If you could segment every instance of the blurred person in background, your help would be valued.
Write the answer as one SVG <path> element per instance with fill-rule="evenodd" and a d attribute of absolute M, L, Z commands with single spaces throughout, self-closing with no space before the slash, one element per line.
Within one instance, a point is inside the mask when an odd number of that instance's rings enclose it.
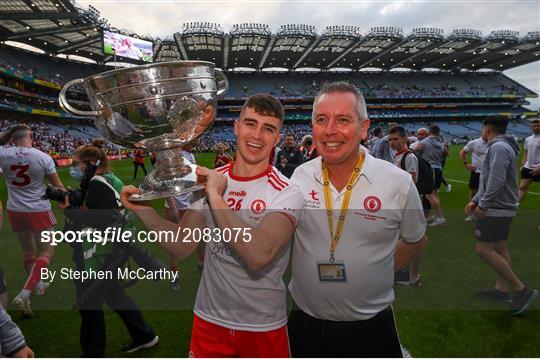
<path fill-rule="evenodd" d="M 532 182 L 540 182 L 540 119 L 535 119 L 531 121 L 531 126 L 533 134 L 525 139 L 524 150 L 525 150 L 521 167 L 521 179 L 518 197 L 519 202 L 521 202 L 525 196 L 528 188 Z"/>
<path fill-rule="evenodd" d="M 32 147 L 33 137 L 33 132 L 27 125 L 13 125 L 9 130 L 0 136 L 0 144 L 4 145 L 11 141 L 15 146 L 4 148 L 0 152 L 0 167 L 6 182 L 8 192 L 7 211 L 10 224 L 17 237 L 23 253 L 23 266 L 28 274 L 28 278 L 19 294 L 14 298 L 13 302 L 27 316 L 33 315 L 30 304 L 30 294 L 35 289 L 35 295 L 43 295 L 49 284 L 41 282 L 41 270 L 48 267 L 54 253 L 54 247 L 47 243 L 41 241 L 41 232 L 53 230 L 57 222 L 51 209 L 50 201 L 43 198 L 46 188 L 45 183 L 46 179 L 51 185 L 64 189 L 64 186 L 58 176 L 53 159 L 48 155 Z"/>
<path fill-rule="evenodd" d="M 480 176 L 485 154 L 487 150 L 487 142 L 481 136 L 479 138 L 469 141 L 460 152 L 459 155 L 466 170 L 470 171 L 469 181 L 468 186 L 470 190 L 469 195 L 469 201 L 475 196 L 478 190 L 480 182 Z M 470 215 L 466 217 L 466 221 L 471 221 L 474 217 Z M 471 156 L 471 162 L 468 161 L 467 156 L 470 152 Z"/>
<path fill-rule="evenodd" d="M 135 150 L 133 163 L 134 167 L 134 172 L 132 180 L 135 180 L 137 177 L 137 175 L 139 167 L 141 167 L 143 171 L 145 176 L 147 175 L 147 171 L 145 167 L 145 163 L 146 153 L 143 149 L 138 149 L 136 150 Z"/>
<path fill-rule="evenodd" d="M 289 178 L 291 177 L 295 169 L 304 162 L 304 158 L 302 153 L 296 146 L 294 136 L 291 132 L 284 137 L 283 148 L 278 152 L 275 165 L 282 174 Z"/>

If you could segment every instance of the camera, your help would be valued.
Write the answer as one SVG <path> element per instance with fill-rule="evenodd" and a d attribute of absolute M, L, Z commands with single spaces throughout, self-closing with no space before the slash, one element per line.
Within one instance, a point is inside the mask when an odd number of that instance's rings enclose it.
<path fill-rule="evenodd" d="M 55 187 L 51 185 L 48 185 L 45 192 L 44 199 L 52 200 L 58 202 L 64 202 L 66 196 L 68 197 L 70 205 L 74 207 L 79 207 L 83 204 L 84 200 L 84 192 L 80 189 L 72 189 L 64 190 L 61 188 Z"/>
<path fill-rule="evenodd" d="M 83 204 L 85 195 L 89 185 L 90 181 L 94 175 L 99 165 L 100 161 L 98 160 L 96 164 L 88 164 L 85 170 L 83 179 L 81 181 L 79 189 L 68 189 L 66 190 L 50 185 L 47 186 L 43 199 L 52 200 L 58 202 L 64 202 L 66 196 L 68 196 L 69 202 L 71 208 L 80 208 Z"/>
<path fill-rule="evenodd" d="M 134 261 L 140 268 L 143 268 L 147 271 L 159 271 L 166 268 L 165 264 L 146 248 L 137 245 L 133 243 L 123 243 L 120 249 L 126 253 L 128 257 L 131 257 Z"/>

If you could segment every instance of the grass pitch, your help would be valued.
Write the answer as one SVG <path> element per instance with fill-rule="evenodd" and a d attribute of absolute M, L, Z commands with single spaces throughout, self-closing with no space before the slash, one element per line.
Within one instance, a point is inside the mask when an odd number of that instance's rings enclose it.
<path fill-rule="evenodd" d="M 415 288 L 397 288 L 395 306 L 397 323 L 402 343 L 414 357 L 540 357 L 540 300 L 536 301 L 521 317 L 511 317 L 507 311 L 507 305 L 476 297 L 474 288 L 488 287 L 494 284 L 495 273 L 474 254 L 473 224 L 464 221 L 463 209 L 467 201 L 468 172 L 464 170 L 458 155 L 460 147 L 453 146 L 444 173 L 453 190 L 447 194 L 441 187 L 441 199 L 448 225 L 428 230 L 429 243 L 423 254 L 422 273 L 422 286 Z M 141 281 L 128 291 L 144 311 L 145 318 L 160 337 L 160 343 L 156 348 L 135 353 L 136 357 L 170 357 L 187 356 L 192 322 L 192 310 L 199 279 L 194 256 L 181 263 L 181 291 L 176 293 L 171 291 L 167 282 Z M 44 297 L 32 298 L 35 316 L 27 320 L 11 307 L 10 314 L 19 325 L 37 356 L 46 357 L 76 357 L 80 355 L 79 340 L 79 317 L 77 312 L 69 309 L 75 298 L 72 282 L 56 280 Z M 509 244 L 515 272 L 532 287 L 540 288 L 540 184 L 536 183 L 529 188 L 529 193 L 512 225 Z M 0 243 L 0 262 L 5 270 L 10 299 L 19 291 L 26 278 L 22 269 L 20 249 L 8 222 L 4 219 Z M 114 357 L 126 356 L 118 349 L 130 338 L 118 316 L 107 309 L 107 355 Z M 127 184 L 138 185 L 143 176 L 141 172 L 137 181 L 131 181 L 133 166 L 130 160 L 113 163 L 114 172 Z M 52 262 L 51 269 L 72 266 L 71 249 L 68 245 L 60 245 Z M 76 188 L 76 183 L 70 178 L 67 167 L 58 171 L 65 184 Z M 210 166 L 214 154 L 205 153 L 196 155 L 199 164 Z M 166 261 L 167 255 L 155 245 L 148 245 L 153 252 Z M 5 183 L 0 181 L 0 194 L 5 207 L 6 196 Z M 55 213 L 60 223 L 56 228 L 62 228 L 63 220 L 62 213 L 55 208 Z M 155 201 L 156 208 L 163 208 L 163 202 Z"/>

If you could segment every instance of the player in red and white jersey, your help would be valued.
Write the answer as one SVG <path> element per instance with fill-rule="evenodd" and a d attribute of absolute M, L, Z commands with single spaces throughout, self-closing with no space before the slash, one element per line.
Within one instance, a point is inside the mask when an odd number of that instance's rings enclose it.
<path fill-rule="evenodd" d="M 226 148 L 224 143 L 221 142 L 216 145 L 216 156 L 215 156 L 213 164 L 214 164 L 214 168 L 218 168 L 223 166 L 226 165 L 231 162 L 231 158 L 230 157 L 226 152 Z"/>
<path fill-rule="evenodd" d="M 193 203 L 182 219 L 180 226 L 183 230 L 190 229 L 212 228 L 213 238 L 206 246 L 205 265 L 196 299 L 190 349 L 190 355 L 197 357 L 286 357 L 290 356 L 286 323 L 286 290 L 282 277 L 288 264 L 290 241 L 305 200 L 297 187 L 268 163 L 270 155 L 279 138 L 279 132 L 283 119 L 283 108 L 277 99 L 269 95 L 257 95 L 248 98 L 234 127 L 237 138 L 237 153 L 234 161 L 214 171 L 198 166 L 197 174 L 206 178 L 206 197 Z M 139 191 L 132 186 L 122 190 L 122 200 L 125 206 L 135 212 L 150 230 L 178 230 L 178 225 L 163 220 L 156 211 L 147 206 L 130 203 L 127 199 L 130 194 Z M 182 258 L 187 258 L 198 245 L 194 236 L 187 239 L 192 242 L 159 243 L 166 250 Z M 237 228 L 240 232 L 238 242 L 233 241 Z M 232 238 L 226 233 L 232 233 Z"/>
<path fill-rule="evenodd" d="M 56 223 L 49 200 L 43 199 L 45 192 L 45 179 L 55 187 L 65 188 L 57 175 L 53 159 L 48 155 L 32 147 L 33 138 L 31 129 L 25 125 L 15 125 L 4 133 L 0 142 L 4 144 L 11 140 L 15 147 L 5 147 L 0 149 L 0 166 L 8 188 L 7 213 L 12 229 L 16 234 L 23 253 L 23 265 L 29 276 L 21 292 L 14 298 L 13 303 L 20 307 L 23 312 L 28 315 L 32 314 L 29 298 L 32 291 L 36 288 L 36 294 L 42 294 L 47 287 L 40 279 L 41 268 L 47 268 L 54 253 L 53 247 L 40 241 L 42 231 L 51 230 Z"/>

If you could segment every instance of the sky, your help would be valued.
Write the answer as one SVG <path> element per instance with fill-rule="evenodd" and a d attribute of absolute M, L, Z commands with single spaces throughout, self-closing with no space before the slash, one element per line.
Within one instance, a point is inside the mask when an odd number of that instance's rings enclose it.
<path fill-rule="evenodd" d="M 373 26 L 394 26 L 403 28 L 405 36 L 416 27 L 433 27 L 442 28 L 447 35 L 456 28 L 469 28 L 481 30 L 485 36 L 492 30 L 502 29 L 517 30 L 523 35 L 530 31 L 540 31 L 540 1 L 536 0 L 507 1 L 493 0 L 478 1 L 472 0 L 432 1 L 409 0 L 365 1 L 337 0 L 332 1 L 302 0 L 283 1 L 263 0 L 221 1 L 191 0 L 76 0 L 77 4 L 85 9 L 91 4 L 115 27 L 132 31 L 141 35 L 145 34 L 163 38 L 180 31 L 184 22 L 206 21 L 221 24 L 223 30 L 228 33 L 234 24 L 246 22 L 267 24 L 274 33 L 278 31 L 281 24 L 299 24 L 314 25 L 320 34 L 327 25 L 354 25 L 360 27 L 362 33 L 366 34 Z M 540 61 L 535 63 L 508 70 L 504 73 L 537 93 L 540 93 Z M 531 105 L 537 110 L 540 106 L 540 100 L 536 99 Z"/>

